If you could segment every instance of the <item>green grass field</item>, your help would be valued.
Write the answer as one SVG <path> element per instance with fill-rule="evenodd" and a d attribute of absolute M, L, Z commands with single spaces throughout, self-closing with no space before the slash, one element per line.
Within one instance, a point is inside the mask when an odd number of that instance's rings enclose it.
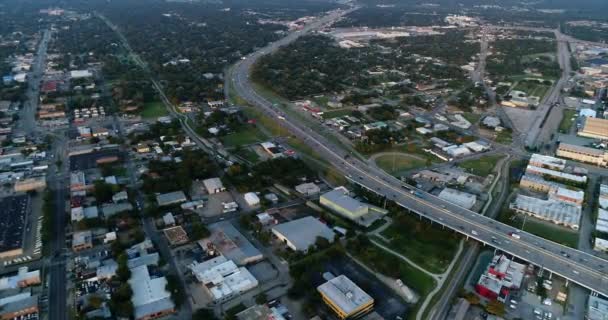
<path fill-rule="evenodd" d="M 575 120 L 576 115 L 575 117 L 576 110 L 564 109 L 562 119 L 559 126 L 559 132 L 562 133 L 569 133 Z"/>
<path fill-rule="evenodd" d="M 487 155 L 489 156 L 484 156 L 477 159 L 470 160 L 459 163 L 458 166 L 466 170 L 466 171 L 482 177 L 484 177 L 492 173 L 496 163 L 504 156 L 500 155 Z"/>
<path fill-rule="evenodd" d="M 495 141 L 498 143 L 505 144 L 510 144 L 513 142 L 512 133 L 510 130 L 504 130 L 501 132 L 497 133 Z"/>
<path fill-rule="evenodd" d="M 536 81 L 528 81 L 522 80 L 517 83 L 513 89 L 521 91 L 526 92 L 528 96 L 535 96 L 541 99 L 545 96 L 550 87 L 541 83 L 537 83 Z"/>
<path fill-rule="evenodd" d="M 168 113 L 163 103 L 159 101 L 155 101 L 153 102 L 149 102 L 144 104 L 144 107 L 140 114 L 143 118 L 155 118 L 168 115 Z"/>
<path fill-rule="evenodd" d="M 422 167 L 426 165 L 426 161 L 411 156 L 405 155 L 392 155 L 389 154 L 380 156 L 375 159 L 376 164 L 385 171 L 391 174 L 398 174 L 398 173 L 416 168 Z"/>
<path fill-rule="evenodd" d="M 254 127 L 248 127 L 220 138 L 223 144 L 227 147 L 233 147 L 247 145 L 251 144 L 265 141 L 267 139 L 261 131 Z"/>
<path fill-rule="evenodd" d="M 463 117 L 467 120 L 473 124 L 476 124 L 479 120 L 481 117 L 482 116 L 471 112 L 467 112 L 463 114 Z"/>
<path fill-rule="evenodd" d="M 322 116 L 324 120 L 325 119 L 330 119 L 344 116 L 349 115 L 352 113 L 352 109 L 338 109 L 340 110 L 335 110 L 323 112 Z"/>
<path fill-rule="evenodd" d="M 385 229 L 381 234 L 388 242 L 384 241 L 379 237 L 375 239 L 384 243 L 392 249 L 407 257 L 420 266 L 432 273 L 439 273 L 444 272 L 453 258 L 457 250 L 459 236 L 455 233 L 448 230 L 444 230 L 427 222 L 418 220 L 416 217 L 408 214 L 399 214 L 395 219 L 392 225 Z"/>

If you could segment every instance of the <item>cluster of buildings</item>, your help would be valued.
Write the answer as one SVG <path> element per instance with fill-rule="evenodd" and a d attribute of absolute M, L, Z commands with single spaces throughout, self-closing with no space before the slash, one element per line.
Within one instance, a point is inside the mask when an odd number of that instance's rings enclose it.
<path fill-rule="evenodd" d="M 22 267 L 14 274 L 3 276 L 0 280 L 0 319 L 26 319 L 35 318 L 39 315 L 40 309 L 40 297 L 36 288 L 41 284 L 41 279 L 40 270 L 35 270 L 31 271 L 26 267 Z"/>
<path fill-rule="evenodd" d="M 599 188 L 599 192 L 597 212 L 597 218 L 595 224 L 596 231 L 594 241 L 594 250 L 608 252 L 608 179 L 604 179 L 601 183 Z"/>
<path fill-rule="evenodd" d="M 559 225 L 578 230 L 580 221 L 585 192 L 579 188 L 586 186 L 587 180 L 586 171 L 575 168 L 570 172 L 566 172 L 566 161 L 561 159 L 537 154 L 533 154 L 520 181 L 520 188 L 531 191 L 532 195 L 518 194 L 515 199 L 510 205 L 510 209 L 518 213 L 527 215 Z M 535 195 L 542 194 L 542 198 Z"/>
<path fill-rule="evenodd" d="M 495 255 L 485 271 L 480 277 L 475 287 L 475 291 L 481 296 L 489 300 L 497 300 L 504 303 L 508 300 L 509 295 L 512 290 L 518 290 L 521 286 L 527 269 L 526 265 L 517 262 L 503 254 Z"/>

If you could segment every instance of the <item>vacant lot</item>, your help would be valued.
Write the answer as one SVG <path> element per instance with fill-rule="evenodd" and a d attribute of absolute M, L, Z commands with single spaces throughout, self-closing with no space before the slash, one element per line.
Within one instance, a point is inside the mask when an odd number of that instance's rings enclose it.
<path fill-rule="evenodd" d="M 575 110 L 565 109 L 563 111 L 563 116 L 559 126 L 559 132 L 565 134 L 569 133 L 572 127 L 575 120 L 576 120 L 576 115 L 575 117 L 576 112 Z"/>
<path fill-rule="evenodd" d="M 222 137 L 221 138 L 222 143 L 227 147 L 231 147 L 242 146 L 260 142 L 266 140 L 266 137 L 257 128 L 253 127 L 248 127 Z"/>
<path fill-rule="evenodd" d="M 387 172 L 391 174 L 397 174 L 412 169 L 421 167 L 426 165 L 426 160 L 421 158 L 404 154 L 396 153 L 390 154 L 384 154 L 379 156 L 375 158 L 375 163 L 381 168 Z"/>
<path fill-rule="evenodd" d="M 407 257 L 420 266 L 433 273 L 439 273 L 444 272 L 453 258 L 458 246 L 459 236 L 455 233 L 447 230 L 443 230 L 424 221 L 419 220 L 414 216 L 406 214 L 401 214 L 394 218 L 394 223 L 381 233 L 383 238 L 387 240 L 391 248 Z"/>
<path fill-rule="evenodd" d="M 526 92 L 528 96 L 534 96 L 539 97 L 541 100 L 547 92 L 550 86 L 535 80 L 520 80 L 513 89 L 516 90 Z"/>
<path fill-rule="evenodd" d="M 149 102 L 144 104 L 144 107 L 140 115 L 144 118 L 155 118 L 163 116 L 166 116 L 168 113 L 163 103 L 159 101 L 155 101 L 153 102 Z"/>
<path fill-rule="evenodd" d="M 352 109 L 341 109 L 337 110 L 327 111 L 323 112 L 322 117 L 325 119 L 330 119 L 344 116 L 349 115 L 352 113 Z"/>
<path fill-rule="evenodd" d="M 466 161 L 459 163 L 459 166 L 469 172 L 479 176 L 484 177 L 492 173 L 497 163 L 504 156 L 500 155 L 488 155 L 475 159 Z"/>

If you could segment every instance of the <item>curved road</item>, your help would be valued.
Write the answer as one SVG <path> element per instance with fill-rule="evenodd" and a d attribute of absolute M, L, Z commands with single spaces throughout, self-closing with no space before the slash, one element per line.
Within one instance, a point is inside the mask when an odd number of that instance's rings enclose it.
<path fill-rule="evenodd" d="M 357 159 L 339 147 L 329 142 L 326 138 L 315 132 L 281 110 L 256 92 L 249 76 L 253 64 L 261 57 L 295 40 L 302 35 L 331 23 L 340 17 L 345 12 L 333 12 L 300 30 L 249 55 L 231 69 L 229 77 L 239 96 L 258 108 L 268 116 L 283 122 L 283 126 L 313 149 L 341 172 L 351 181 L 384 196 L 401 206 L 436 222 L 442 224 L 463 234 L 556 273 L 591 290 L 608 296 L 608 261 L 596 257 L 591 255 L 521 231 L 517 240 L 508 233 L 520 231 L 512 227 L 445 201 L 429 194 L 416 191 L 417 195 L 411 194 L 415 191 L 388 174 Z"/>

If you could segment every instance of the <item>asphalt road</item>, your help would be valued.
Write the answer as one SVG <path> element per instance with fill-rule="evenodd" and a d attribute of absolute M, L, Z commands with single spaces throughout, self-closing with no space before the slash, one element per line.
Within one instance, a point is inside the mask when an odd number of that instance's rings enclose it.
<path fill-rule="evenodd" d="M 402 187 L 403 183 L 386 173 L 352 157 L 338 146 L 331 143 L 324 137 L 303 125 L 275 106 L 256 92 L 249 78 L 251 68 L 257 59 L 295 40 L 300 36 L 318 28 L 338 18 L 339 14 L 334 13 L 322 18 L 306 27 L 251 54 L 234 66 L 230 75 L 233 86 L 240 96 L 272 118 L 282 121 L 282 126 L 307 144 L 353 182 L 384 196 L 409 210 L 475 239 L 556 273 L 581 285 L 608 296 L 608 261 L 596 257 L 591 255 L 521 231 L 520 238 L 516 239 L 510 236 L 509 232 L 518 232 L 515 228 L 450 203 L 426 193 L 415 196 Z"/>

